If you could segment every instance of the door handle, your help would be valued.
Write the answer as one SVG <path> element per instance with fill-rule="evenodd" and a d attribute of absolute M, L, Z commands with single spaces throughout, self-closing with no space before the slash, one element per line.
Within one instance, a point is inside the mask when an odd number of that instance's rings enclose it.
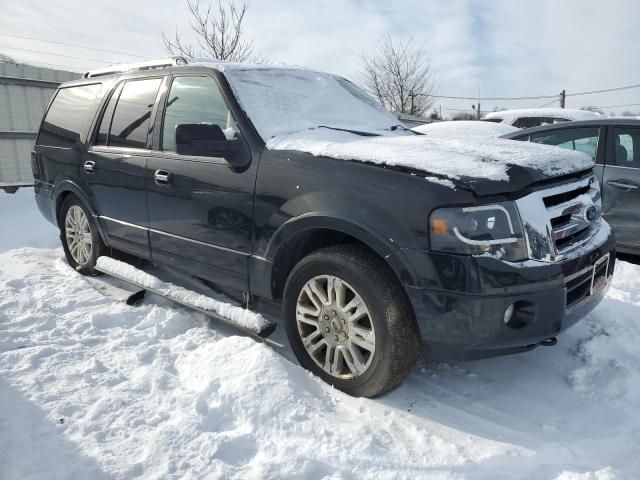
<path fill-rule="evenodd" d="M 169 172 L 165 170 L 156 170 L 154 174 L 154 179 L 157 184 L 162 184 L 164 185 L 169 184 L 170 180 L 170 172 Z"/>
<path fill-rule="evenodd" d="M 617 189 L 625 191 L 634 190 L 638 188 L 638 185 L 637 185 L 633 183 L 622 181 L 607 181 L 607 184 Z"/>
<path fill-rule="evenodd" d="M 85 173 L 95 173 L 96 170 L 95 163 L 94 161 L 86 161 L 83 166 Z"/>

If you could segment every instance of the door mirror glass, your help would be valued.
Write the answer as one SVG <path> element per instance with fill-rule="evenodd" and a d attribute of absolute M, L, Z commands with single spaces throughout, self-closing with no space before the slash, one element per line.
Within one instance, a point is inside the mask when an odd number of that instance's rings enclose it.
<path fill-rule="evenodd" d="M 175 133 L 175 139 L 176 153 L 184 155 L 214 157 L 220 157 L 231 160 L 239 150 L 240 139 L 228 139 L 226 134 L 220 126 L 216 124 L 198 123 L 194 124 L 180 124 L 176 126 Z"/>

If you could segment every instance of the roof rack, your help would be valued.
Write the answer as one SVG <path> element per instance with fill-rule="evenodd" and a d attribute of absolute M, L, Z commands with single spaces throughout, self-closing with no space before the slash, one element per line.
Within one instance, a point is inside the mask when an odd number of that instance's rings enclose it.
<path fill-rule="evenodd" d="M 98 69 L 91 70 L 84 73 L 83 78 L 88 78 L 107 75 L 116 73 L 120 73 L 139 70 L 140 71 L 181 65 L 185 65 L 189 62 L 183 57 L 169 57 L 169 58 L 125 64 L 115 65 Z"/>

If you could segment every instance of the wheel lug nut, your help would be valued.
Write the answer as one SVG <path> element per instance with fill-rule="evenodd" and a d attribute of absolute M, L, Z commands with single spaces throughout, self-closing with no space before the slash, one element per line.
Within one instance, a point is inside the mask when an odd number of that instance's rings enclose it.
<path fill-rule="evenodd" d="M 332 311 L 333 316 L 336 316 L 337 314 L 338 313 L 334 310 L 335 311 Z"/>
<path fill-rule="evenodd" d="M 338 341 L 339 339 L 338 335 L 335 335 L 334 339 L 336 340 L 334 341 Z"/>
<path fill-rule="evenodd" d="M 329 316 L 327 315 L 325 315 L 323 316 L 324 320 L 329 320 Z"/>
<path fill-rule="evenodd" d="M 327 332 L 327 334 L 330 330 L 330 328 L 329 327 L 325 327 L 325 332 Z"/>

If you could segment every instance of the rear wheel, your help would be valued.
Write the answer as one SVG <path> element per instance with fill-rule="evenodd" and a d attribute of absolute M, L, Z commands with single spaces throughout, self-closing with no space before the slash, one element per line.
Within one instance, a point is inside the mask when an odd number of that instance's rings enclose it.
<path fill-rule="evenodd" d="M 286 284 L 283 305 L 286 331 L 294 353 L 302 365 L 336 387 L 352 395 L 369 397 L 381 394 L 397 386 L 413 368 L 418 357 L 420 341 L 418 328 L 411 307 L 401 286 L 383 261 L 367 249 L 352 245 L 340 245 L 319 250 L 300 261 L 293 269 Z"/>
<path fill-rule="evenodd" d="M 70 194 L 64 201 L 61 211 L 60 218 L 61 239 L 67 261 L 71 266 L 84 275 L 90 275 L 99 273 L 95 268 L 97 258 L 106 253 L 106 248 L 101 239 L 94 221 L 88 210 L 76 196 Z"/>

